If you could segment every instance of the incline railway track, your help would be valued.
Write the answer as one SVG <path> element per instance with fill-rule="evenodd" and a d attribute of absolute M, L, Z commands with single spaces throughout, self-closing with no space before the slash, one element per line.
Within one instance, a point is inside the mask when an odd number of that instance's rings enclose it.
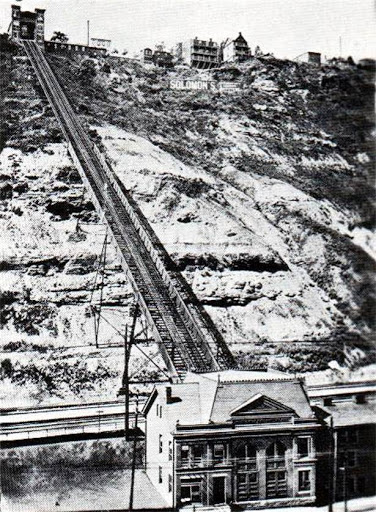
<path fill-rule="evenodd" d="M 107 224 L 119 251 L 123 268 L 129 277 L 142 312 L 146 317 L 169 370 L 174 378 L 182 379 L 187 371 L 205 372 L 228 368 L 234 364 L 230 351 L 219 333 L 180 274 L 174 269 L 171 261 L 135 203 L 86 134 L 40 48 L 33 41 L 24 41 L 24 47 L 42 88 L 59 122 L 65 137 L 69 144 L 70 152 L 91 195 L 96 208 Z"/>

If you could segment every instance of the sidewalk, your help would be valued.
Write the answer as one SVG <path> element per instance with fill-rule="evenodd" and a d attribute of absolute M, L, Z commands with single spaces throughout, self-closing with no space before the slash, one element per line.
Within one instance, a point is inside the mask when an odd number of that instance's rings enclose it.
<path fill-rule="evenodd" d="M 376 512 L 376 496 L 371 497 L 360 498 L 349 500 L 347 503 L 347 508 L 348 512 Z M 321 507 L 308 506 L 306 507 L 290 507 L 267 509 L 262 510 L 269 510 L 273 512 L 328 512 L 328 505 Z M 344 512 L 344 502 L 338 502 L 333 505 L 333 512 Z"/>

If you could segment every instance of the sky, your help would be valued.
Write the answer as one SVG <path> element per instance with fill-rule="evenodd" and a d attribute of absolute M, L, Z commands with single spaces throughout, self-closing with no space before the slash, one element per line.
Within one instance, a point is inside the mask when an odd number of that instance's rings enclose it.
<path fill-rule="evenodd" d="M 20 5 L 22 10 L 33 10 L 37 7 L 46 8 L 46 39 L 50 38 L 55 30 L 65 32 L 72 43 L 87 43 L 87 20 L 90 20 L 90 36 L 112 39 L 112 47 L 122 51 L 126 48 L 130 56 L 146 47 L 153 47 L 163 41 L 168 49 L 179 42 L 196 36 L 200 39 L 212 39 L 218 43 L 227 38 L 235 38 L 241 31 L 253 51 L 258 44 L 263 52 L 272 52 L 277 57 L 291 59 L 307 51 L 316 51 L 327 57 L 351 55 L 355 60 L 368 57 L 376 58 L 376 0 L 0 0 L 0 32 L 5 32 L 10 24 L 11 4 Z"/>

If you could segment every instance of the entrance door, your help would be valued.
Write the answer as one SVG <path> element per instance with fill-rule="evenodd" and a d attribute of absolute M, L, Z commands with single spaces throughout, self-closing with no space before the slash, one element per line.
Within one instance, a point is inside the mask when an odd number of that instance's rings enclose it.
<path fill-rule="evenodd" d="M 219 476 L 217 477 L 213 477 L 213 504 L 223 504 L 226 502 L 225 497 L 225 477 L 223 476 Z"/>

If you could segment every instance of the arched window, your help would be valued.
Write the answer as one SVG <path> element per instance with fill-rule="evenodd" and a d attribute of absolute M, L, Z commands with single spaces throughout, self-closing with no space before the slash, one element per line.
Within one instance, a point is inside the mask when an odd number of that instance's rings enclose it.
<path fill-rule="evenodd" d="M 256 457 L 256 453 L 257 451 L 255 446 L 251 444 L 249 444 L 245 442 L 242 442 L 237 445 L 236 450 L 236 455 L 237 457 L 242 459 L 249 458 L 255 459 Z"/>
<path fill-rule="evenodd" d="M 247 457 L 250 458 L 256 458 L 256 447 L 254 445 L 248 444 L 247 447 Z"/>
<path fill-rule="evenodd" d="M 272 443 L 266 450 L 266 454 L 268 458 L 277 458 L 285 456 L 286 448 L 284 444 L 279 441 Z"/>

